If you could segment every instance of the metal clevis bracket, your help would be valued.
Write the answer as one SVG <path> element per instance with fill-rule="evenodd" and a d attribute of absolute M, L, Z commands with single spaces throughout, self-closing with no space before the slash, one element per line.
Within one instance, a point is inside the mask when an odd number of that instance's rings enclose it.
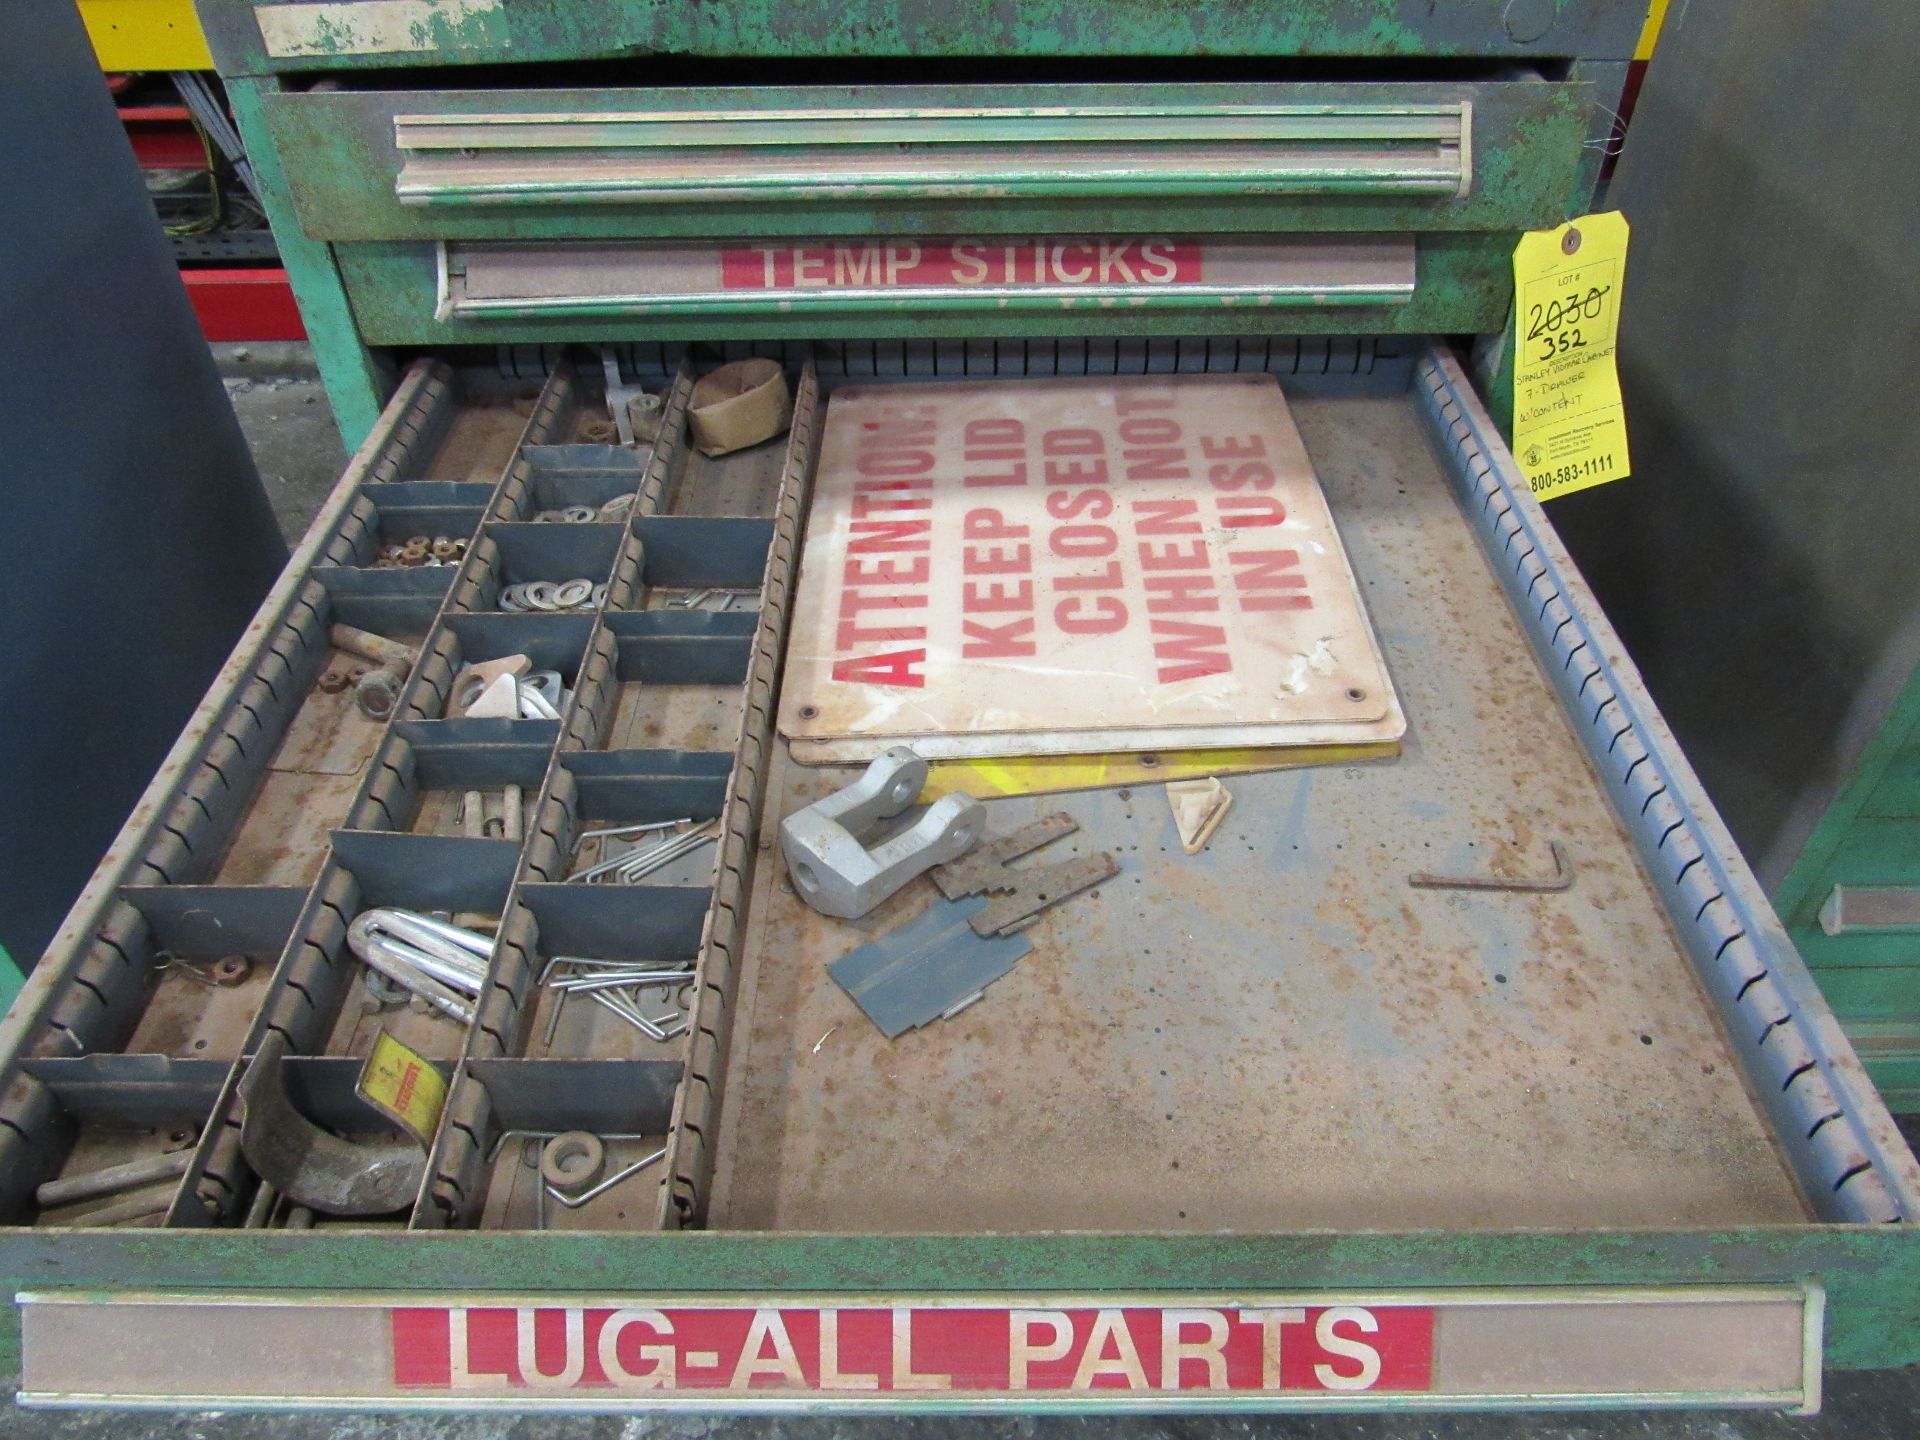
<path fill-rule="evenodd" d="M 825 915 L 848 919 L 861 917 L 930 867 L 957 859 L 977 844 L 985 827 L 985 807 L 974 797 L 952 793 L 936 801 L 911 827 L 869 849 L 861 839 L 881 822 L 903 813 L 918 796 L 928 776 L 928 763 L 904 747 L 893 747 L 873 760 L 858 781 L 787 817 L 781 824 L 782 849 L 796 890 L 807 903 Z"/>

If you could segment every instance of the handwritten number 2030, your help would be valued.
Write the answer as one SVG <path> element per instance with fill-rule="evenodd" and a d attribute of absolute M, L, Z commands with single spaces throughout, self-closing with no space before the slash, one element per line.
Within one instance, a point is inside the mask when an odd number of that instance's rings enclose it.
<path fill-rule="evenodd" d="M 1546 305 L 1535 304 L 1529 307 L 1526 339 L 1542 341 L 1541 360 L 1550 359 L 1588 345 L 1578 322 L 1597 318 L 1611 286 L 1593 286 L 1581 295 L 1554 301 Z"/>

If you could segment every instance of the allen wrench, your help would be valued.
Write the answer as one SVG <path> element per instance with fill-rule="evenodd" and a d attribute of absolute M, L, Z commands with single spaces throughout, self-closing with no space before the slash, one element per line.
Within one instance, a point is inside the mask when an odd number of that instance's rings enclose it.
<path fill-rule="evenodd" d="M 1407 883 L 1416 888 L 1538 893 L 1564 892 L 1572 887 L 1575 877 L 1575 870 L 1559 841 L 1551 841 L 1550 851 L 1555 863 L 1555 873 L 1548 877 L 1525 877 L 1509 878 L 1493 875 L 1467 876 L 1450 876 L 1426 872 L 1417 872 L 1409 875 Z"/>
<path fill-rule="evenodd" d="M 664 1146 L 636 1161 L 578 1195 L 571 1197 L 543 1181 L 542 1188 L 548 1196 L 565 1208 L 574 1209 L 580 1208 L 628 1178 L 663 1158 L 666 1154 L 668 1147 Z"/>

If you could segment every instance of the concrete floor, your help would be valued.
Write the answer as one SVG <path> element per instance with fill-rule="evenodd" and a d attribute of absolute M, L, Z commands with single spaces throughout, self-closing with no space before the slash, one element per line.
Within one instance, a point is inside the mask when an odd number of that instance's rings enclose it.
<path fill-rule="evenodd" d="M 1740 1412 L 1310 1417 L 932 1417 L 917 1419 L 765 1418 L 683 1415 L 624 1419 L 609 1417 L 223 1415 L 0 1411 L 0 1432 L 30 1440 L 236 1440 L 242 1436 L 276 1440 L 382 1440 L 518 1440 L 562 1436 L 586 1440 L 848 1440 L 1113 1440 L 1232 1440 L 1254 1436 L 1288 1440 L 1622 1440 L 1911 1440 L 1920 1435 L 1920 1367 L 1902 1371 L 1829 1374 L 1823 1412 L 1814 1418 Z M 345 463 L 342 448 L 304 347 L 217 346 L 233 402 L 289 540 L 295 539 Z"/>
<path fill-rule="evenodd" d="M 346 455 L 307 345 L 265 343 L 215 346 L 229 396 L 248 439 L 265 488 L 289 545 L 300 538 L 318 505 L 344 470 Z"/>

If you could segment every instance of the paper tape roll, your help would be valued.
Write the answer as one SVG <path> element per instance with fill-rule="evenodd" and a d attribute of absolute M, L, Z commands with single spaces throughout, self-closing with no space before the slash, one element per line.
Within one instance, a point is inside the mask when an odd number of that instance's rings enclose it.
<path fill-rule="evenodd" d="M 773 359 L 755 358 L 725 364 L 698 380 L 692 390 L 688 414 L 694 444 L 704 455 L 717 456 L 758 444 L 786 430 L 791 422 L 791 394 L 781 365 Z"/>

